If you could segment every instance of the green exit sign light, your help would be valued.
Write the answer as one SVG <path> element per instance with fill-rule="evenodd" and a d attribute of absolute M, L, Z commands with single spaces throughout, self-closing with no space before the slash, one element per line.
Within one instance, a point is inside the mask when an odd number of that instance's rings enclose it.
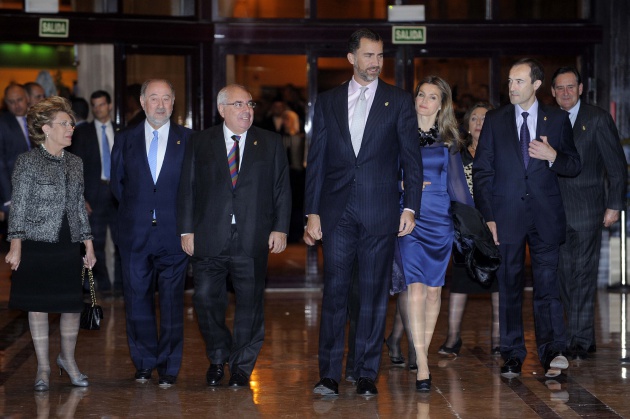
<path fill-rule="evenodd" d="M 69 19 L 63 19 L 41 18 L 39 22 L 39 37 L 46 37 L 67 38 L 69 35 Z"/>
<path fill-rule="evenodd" d="M 426 26 L 392 26 L 392 44 L 426 44 Z"/>

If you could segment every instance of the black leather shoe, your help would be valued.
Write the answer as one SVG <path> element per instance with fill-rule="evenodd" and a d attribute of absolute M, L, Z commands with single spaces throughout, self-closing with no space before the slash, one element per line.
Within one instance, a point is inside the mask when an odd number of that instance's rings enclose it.
<path fill-rule="evenodd" d="M 346 372 L 345 376 L 345 380 L 348 382 L 352 383 L 353 385 L 356 384 L 357 379 L 353 372 Z"/>
<path fill-rule="evenodd" d="M 501 354 L 500 348 L 501 347 L 497 346 L 491 349 L 491 355 L 494 356 L 500 356 Z"/>
<path fill-rule="evenodd" d="M 229 386 L 232 387 L 248 387 L 249 385 L 249 378 L 244 374 L 239 372 L 235 372 L 234 374 L 233 372 L 229 381 Z"/>
<path fill-rule="evenodd" d="M 152 370 L 150 369 L 138 369 L 135 374 L 135 380 L 139 382 L 146 382 L 151 379 Z"/>
<path fill-rule="evenodd" d="M 587 350 L 580 346 L 575 346 L 568 350 L 568 356 L 569 356 L 574 360 L 585 360 L 589 357 L 588 352 Z"/>
<path fill-rule="evenodd" d="M 508 378 L 515 378 L 521 374 L 522 362 L 517 358 L 508 358 L 505 362 L 501 369 L 501 376 Z"/>
<path fill-rule="evenodd" d="M 357 393 L 360 395 L 370 396 L 378 394 L 378 391 L 374 383 L 374 381 L 370 378 L 365 377 L 361 377 L 357 382 Z"/>
<path fill-rule="evenodd" d="M 327 396 L 334 396 L 338 395 L 338 383 L 334 379 L 328 378 L 322 378 L 316 385 L 313 390 L 313 393 L 322 395 Z"/>
<path fill-rule="evenodd" d="M 429 373 L 429 377 L 428 379 L 420 380 L 416 380 L 416 390 L 420 392 L 429 392 L 431 387 L 431 376 Z"/>
<path fill-rule="evenodd" d="M 410 362 L 409 365 L 409 370 L 412 371 L 417 371 L 418 367 L 416 363 L 415 362 L 413 363 Z"/>
<path fill-rule="evenodd" d="M 458 356 L 462 345 L 462 341 L 460 337 L 452 347 L 448 347 L 446 346 L 446 342 L 439 348 L 438 353 L 444 355 L 450 356 L 454 355 L 456 357 Z"/>
<path fill-rule="evenodd" d="M 544 365 L 545 371 L 545 377 L 550 378 L 558 377 L 562 372 L 562 370 L 567 369 L 569 366 L 568 359 L 559 352 L 552 352 L 547 354 Z"/>
<path fill-rule="evenodd" d="M 224 368 L 223 364 L 211 364 L 207 371 L 206 376 L 207 384 L 210 386 L 216 386 L 220 385 L 220 383 L 224 376 Z"/>
<path fill-rule="evenodd" d="M 160 387 L 165 387 L 163 388 L 169 387 L 175 384 L 176 380 L 176 377 L 171 375 L 164 375 L 159 378 L 159 382 L 158 383 Z"/>

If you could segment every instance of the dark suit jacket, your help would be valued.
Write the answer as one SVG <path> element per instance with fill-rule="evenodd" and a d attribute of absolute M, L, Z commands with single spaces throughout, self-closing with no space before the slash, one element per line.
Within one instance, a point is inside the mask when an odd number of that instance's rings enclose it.
<path fill-rule="evenodd" d="M 145 243 L 150 240 L 152 229 L 152 210 L 156 210 L 159 237 L 156 237 L 170 253 L 183 252 L 180 237 L 176 229 L 177 215 L 177 192 L 184 156 L 186 143 L 192 132 L 191 130 L 171 122 L 165 158 L 156 184 L 154 185 L 148 162 L 145 141 L 144 123 L 120 132 L 116 135 L 112 152 L 112 163 L 110 183 L 112 191 L 119 204 L 117 221 L 118 235 L 117 244 L 121 251 L 141 252 Z"/>
<path fill-rule="evenodd" d="M 11 181 L 11 177 L 17 156 L 22 153 L 28 151 L 28 146 L 23 131 L 14 115 L 9 112 L 6 112 L 0 115 L 0 210 L 5 211 L 9 210 L 2 205 L 11 199 L 12 190 Z"/>
<path fill-rule="evenodd" d="M 215 257 L 222 251 L 231 234 L 232 213 L 234 214 L 243 250 L 251 257 L 259 257 L 268 254 L 268 239 L 272 231 L 288 233 L 291 208 L 291 194 L 287 158 L 280 135 L 251 126 L 248 130 L 236 187 L 232 188 L 222 124 L 194 134 L 187 146 L 178 197 L 178 233 L 194 233 L 194 257 Z"/>
<path fill-rule="evenodd" d="M 79 156 L 83 160 L 85 185 L 85 198 L 87 202 L 93 204 L 96 200 L 96 195 L 98 191 L 98 185 L 101 179 L 102 165 L 100 150 L 100 145 L 97 134 L 95 122 L 80 124 L 74 132 L 71 146 L 66 149 L 71 152 Z M 116 132 L 116 127 L 114 124 L 114 129 Z M 112 137 L 109 141 L 114 141 Z"/>
<path fill-rule="evenodd" d="M 559 109 L 548 107 L 539 102 L 536 138 L 547 135 L 549 144 L 557 151 L 557 158 L 550 168 L 548 162 L 531 158 L 526 170 L 524 166 L 516 123 L 514 104 L 487 112 L 473 164 L 473 183 L 475 204 L 487 222 L 492 221 L 496 222 L 499 242 L 503 244 L 520 242 L 526 234 L 526 211 L 530 208 L 535 215 L 535 223 L 537 231 L 543 241 L 552 244 L 558 244 L 565 240 L 566 220 L 557 175 L 575 176 L 580 172 L 581 166 L 579 156 L 573 142 L 572 128 L 567 113 Z"/>
<path fill-rule="evenodd" d="M 418 142 L 417 119 L 411 94 L 379 80 L 378 85 L 366 124 L 359 155 L 355 157 L 350 136 L 348 116 L 348 82 L 320 95 L 315 105 L 313 126 L 314 130 L 308 155 L 306 182 L 305 214 L 319 214 L 324 236 L 335 228 L 345 208 L 352 185 L 356 185 L 356 200 L 359 210 L 358 217 L 371 235 L 383 235 L 397 232 L 400 218 L 399 195 L 397 183 L 399 167 L 403 167 L 405 174 L 404 207 L 414 210 L 419 215 L 422 186 L 422 161 Z"/>
<path fill-rule="evenodd" d="M 576 177 L 567 177 L 561 176 L 559 180 L 568 223 L 574 230 L 595 230 L 601 227 L 604 213 L 606 208 L 619 210 L 625 210 L 626 195 L 627 165 L 616 127 L 609 113 L 597 107 L 581 102 L 573 130 L 574 141 L 582 163 L 582 172 Z M 606 198 L 606 188 L 609 194 Z"/>

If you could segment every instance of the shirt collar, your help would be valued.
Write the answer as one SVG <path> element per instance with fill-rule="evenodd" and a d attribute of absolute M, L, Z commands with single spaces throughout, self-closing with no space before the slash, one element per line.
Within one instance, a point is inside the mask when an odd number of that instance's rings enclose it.
<path fill-rule="evenodd" d="M 519 104 L 515 105 L 515 113 L 517 118 L 522 118 L 522 113 L 524 112 L 528 112 L 528 120 L 536 120 L 538 111 L 539 104 L 537 100 L 535 100 L 531 107 L 526 111 L 521 108 Z"/>
<path fill-rule="evenodd" d="M 349 88 L 348 92 L 349 96 L 350 96 L 356 93 L 363 86 L 357 82 L 353 76 L 349 83 Z M 378 84 L 378 78 L 377 78 L 372 82 L 365 86 L 368 87 L 368 91 L 365 93 L 368 94 L 368 92 L 373 93 L 376 91 Z"/>
<path fill-rule="evenodd" d="M 248 131 L 246 131 L 241 134 L 236 134 L 231 131 L 226 125 L 227 124 L 223 123 L 223 132 L 225 140 L 229 139 L 231 140 L 233 135 L 239 135 L 240 137 L 239 144 L 244 144 L 246 138 L 247 132 Z"/>

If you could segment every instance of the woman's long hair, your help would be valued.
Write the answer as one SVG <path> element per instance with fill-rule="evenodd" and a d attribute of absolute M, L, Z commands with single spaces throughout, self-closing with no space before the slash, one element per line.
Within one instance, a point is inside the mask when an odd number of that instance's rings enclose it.
<path fill-rule="evenodd" d="M 454 113 L 451 88 L 447 82 L 438 76 L 432 75 L 425 78 L 419 82 L 415 90 L 414 98 L 417 97 L 420 87 L 424 84 L 429 84 L 437 86 L 441 93 L 441 108 L 438 112 L 437 117 L 438 130 L 444 144 L 450 147 L 454 146 L 458 149 L 461 141 L 458 128 L 458 124 Z"/>

